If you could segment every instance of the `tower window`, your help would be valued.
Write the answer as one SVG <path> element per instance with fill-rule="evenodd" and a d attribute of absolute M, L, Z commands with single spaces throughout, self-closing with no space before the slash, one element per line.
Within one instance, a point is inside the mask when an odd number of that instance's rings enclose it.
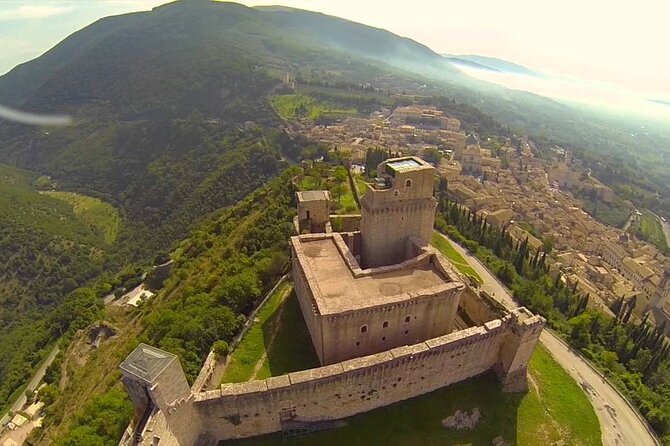
<path fill-rule="evenodd" d="M 405 323 L 409 323 L 411 319 L 410 315 L 409 317 L 408 315 L 405 319 Z"/>
<path fill-rule="evenodd" d="M 407 187 L 410 187 L 412 185 L 412 181 L 411 179 L 407 179 L 405 183 L 406 188 Z"/>
<path fill-rule="evenodd" d="M 384 321 L 383 324 L 383 328 L 388 328 L 389 324 L 389 322 L 388 321 Z"/>
<path fill-rule="evenodd" d="M 368 329 L 367 325 L 363 325 L 361 328 L 361 333 L 366 333 L 367 331 L 367 327 Z"/>
<path fill-rule="evenodd" d="M 385 335 L 383 338 L 382 336 L 382 340 L 381 338 L 382 342 L 386 340 L 386 339 Z"/>
<path fill-rule="evenodd" d="M 399 196 L 399 191 L 397 190 L 396 189 L 393 193 L 394 196 Z"/>

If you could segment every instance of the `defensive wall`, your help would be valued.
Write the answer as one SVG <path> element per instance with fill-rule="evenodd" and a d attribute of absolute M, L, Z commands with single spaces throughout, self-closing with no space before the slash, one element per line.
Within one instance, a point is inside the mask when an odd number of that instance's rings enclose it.
<path fill-rule="evenodd" d="M 503 391 L 523 391 L 527 389 L 527 364 L 544 325 L 544 319 L 520 308 L 502 317 L 477 326 L 419 343 L 322 367 L 256 381 L 222 385 L 220 389 L 194 393 L 183 384 L 185 380 L 171 366 L 144 385 L 129 382 L 137 379 L 124 373 L 124 384 L 137 405 L 136 395 L 145 395 L 138 388 L 143 387 L 156 408 L 151 432 L 144 433 L 145 444 L 168 445 L 215 445 L 221 440 L 246 437 L 279 431 L 286 423 L 318 421 L 344 418 L 430 392 L 449 385 L 493 370 L 501 381 Z"/>

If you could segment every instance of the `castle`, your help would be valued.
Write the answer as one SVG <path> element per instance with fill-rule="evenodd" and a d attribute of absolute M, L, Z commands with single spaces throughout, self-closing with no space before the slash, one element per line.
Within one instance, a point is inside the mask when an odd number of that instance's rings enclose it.
<path fill-rule="evenodd" d="M 154 445 L 217 445 L 221 440 L 248 437 L 347 417 L 420 395 L 492 370 L 500 379 L 503 392 L 527 391 L 527 365 L 544 325 L 544 320 L 522 308 L 509 311 L 485 294 L 473 290 L 446 258 L 428 244 L 433 230 L 436 202 L 433 196 L 434 168 L 419 158 L 409 157 L 386 160 L 378 166 L 378 177 L 361 198 L 361 231 L 338 233 L 328 232 L 326 193 L 300 194 L 298 207 L 314 228 L 325 231 L 293 236 L 290 241 L 293 285 L 321 367 L 243 383 L 221 385 L 217 390 L 202 391 L 212 369 L 206 365 L 195 383 L 190 388 L 176 356 L 142 344 L 121 364 L 122 380 L 136 408 L 135 429 L 127 432 L 128 444 Z"/>

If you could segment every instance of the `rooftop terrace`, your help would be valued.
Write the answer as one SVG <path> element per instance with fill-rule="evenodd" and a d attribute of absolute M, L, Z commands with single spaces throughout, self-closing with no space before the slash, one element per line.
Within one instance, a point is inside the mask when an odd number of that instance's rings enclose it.
<path fill-rule="evenodd" d="M 361 270 L 340 236 L 337 235 L 317 238 L 303 237 L 294 237 L 292 241 L 298 253 L 302 258 L 301 263 L 307 275 L 312 277 L 310 282 L 319 312 L 323 314 L 335 314 L 350 310 L 356 310 L 403 301 L 426 294 L 433 294 L 452 287 L 461 286 L 439 272 L 433 263 L 433 255 L 423 255 L 400 264 L 368 270 Z"/>

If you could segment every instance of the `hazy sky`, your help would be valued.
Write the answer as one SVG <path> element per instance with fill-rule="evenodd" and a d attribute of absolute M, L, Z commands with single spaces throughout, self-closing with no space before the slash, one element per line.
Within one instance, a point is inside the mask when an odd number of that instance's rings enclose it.
<path fill-rule="evenodd" d="M 274 1 L 242 0 L 246 5 L 280 4 L 327 13 L 388 30 L 424 43 L 436 51 L 457 54 L 477 54 L 498 57 L 549 72 L 616 84 L 645 94 L 670 98 L 670 59 L 667 55 L 667 46 L 670 41 L 670 1 L 588 1 L 564 0 L 559 2 L 537 1 L 448 1 L 340 0 L 286 0 Z M 76 30 L 103 16 L 147 9 L 166 2 L 162 0 L 42 1 L 24 1 L 0 0 L 0 73 L 4 73 L 17 64 L 34 58 Z"/>

